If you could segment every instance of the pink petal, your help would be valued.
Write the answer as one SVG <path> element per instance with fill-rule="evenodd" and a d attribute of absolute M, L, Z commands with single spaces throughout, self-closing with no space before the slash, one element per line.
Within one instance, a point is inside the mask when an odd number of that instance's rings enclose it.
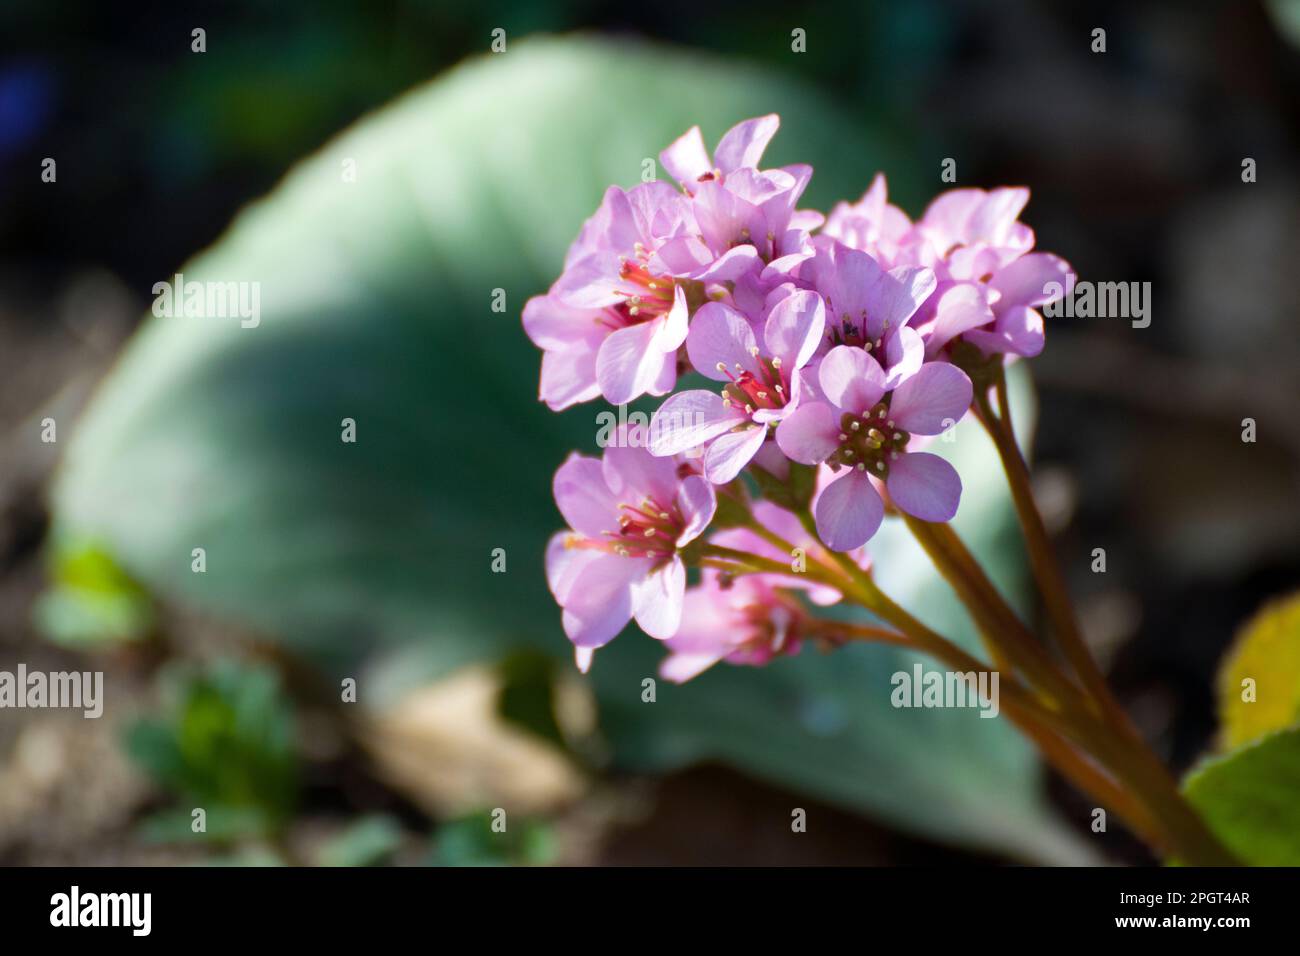
<path fill-rule="evenodd" d="M 688 334 L 690 314 L 685 292 L 681 285 L 676 285 L 674 289 L 674 301 L 670 311 L 654 321 L 656 328 L 655 335 L 652 341 L 652 347 L 664 353 L 676 352 L 686 340 Z"/>
<path fill-rule="evenodd" d="M 741 167 L 757 167 L 762 155 L 768 144 L 779 128 L 779 118 L 775 113 L 748 120 L 734 126 L 723 136 L 714 153 L 715 163 L 722 172 L 728 173 Z"/>
<path fill-rule="evenodd" d="M 526 333 L 535 345 L 545 350 L 558 350 L 580 343 L 594 341 L 598 344 L 605 331 L 597 321 L 602 314 L 599 310 L 576 308 L 551 295 L 532 296 L 525 304 L 522 315 L 522 321 Z"/>
<path fill-rule="evenodd" d="M 789 460 L 776 442 L 767 443 L 765 442 L 754 457 L 753 464 L 763 469 L 780 481 L 786 481 L 789 476 Z"/>
<path fill-rule="evenodd" d="M 756 425 L 737 431 L 731 431 L 714 439 L 706 453 L 704 465 L 706 478 L 715 484 L 725 484 L 733 480 L 753 458 L 765 440 L 767 430 L 766 426 Z"/>
<path fill-rule="evenodd" d="M 928 230 L 938 233 L 942 247 L 939 254 L 947 253 L 947 246 L 954 242 L 967 242 L 967 224 L 975 212 L 984 202 L 987 194 L 983 190 L 966 188 L 947 191 L 935 198 L 926 209 L 920 222 Z"/>
<path fill-rule="evenodd" d="M 582 345 L 561 350 L 543 352 L 538 397 L 554 411 L 559 411 L 578 403 L 592 400 L 600 396 L 601 390 L 596 378 L 596 362 L 597 350 Z"/>
<path fill-rule="evenodd" d="M 815 292 L 800 290 L 788 294 L 778 302 L 769 315 L 764 328 L 765 353 L 780 358 L 787 375 L 791 375 L 808 361 L 819 346 L 825 327 L 825 310 L 821 297 Z"/>
<path fill-rule="evenodd" d="M 612 404 L 621 405 L 649 392 L 660 378 L 666 362 L 676 362 L 675 355 L 654 347 L 654 341 L 659 330 L 659 319 L 621 329 L 608 336 L 600 347 L 596 362 L 596 374 L 603 396 Z"/>
<path fill-rule="evenodd" d="M 662 678 L 676 684 L 681 684 L 698 676 L 724 658 L 730 649 L 726 649 L 715 652 L 694 654 L 683 652 L 672 652 L 660 664 L 659 673 Z"/>
<path fill-rule="evenodd" d="M 650 424 L 650 451 L 657 456 L 676 455 L 702 445 L 749 419 L 743 411 L 725 404 L 719 394 L 703 390 L 691 390 L 675 394 L 665 401 L 655 413 Z"/>
<path fill-rule="evenodd" d="M 966 373 L 948 362 L 928 362 L 913 376 L 902 383 L 892 394 L 889 419 L 904 430 L 923 435 L 937 435 L 960 420 L 968 409 L 973 396 L 973 387 Z"/>
<path fill-rule="evenodd" d="M 803 402 L 776 429 L 776 441 L 782 452 L 792 460 L 806 464 L 818 464 L 831 455 L 839 445 L 839 413 L 829 405 L 821 402 Z"/>
<path fill-rule="evenodd" d="M 685 521 L 685 526 L 676 543 L 679 548 L 688 544 L 704 531 L 712 520 L 716 511 L 716 496 L 712 484 L 702 476 L 690 475 L 682 480 L 676 498 L 676 503 Z"/>
<path fill-rule="evenodd" d="M 673 636 L 680 627 L 686 579 L 685 567 L 680 558 L 673 556 L 668 562 L 647 575 L 633 581 L 631 585 L 632 608 L 638 624 L 648 635 L 660 640 L 665 640 Z"/>
<path fill-rule="evenodd" d="M 562 606 L 566 603 L 572 591 L 574 581 L 587 564 L 599 557 L 601 552 L 588 549 L 568 547 L 568 543 L 573 534 L 569 530 L 555 533 L 549 540 L 545 553 L 544 565 L 548 586 L 556 601 Z"/>
<path fill-rule="evenodd" d="M 742 244 L 729 249 L 711 263 L 705 268 L 692 273 L 690 277 L 702 282 L 737 282 L 750 273 L 760 270 L 763 266 L 763 261 L 758 252 L 752 245 Z"/>
<path fill-rule="evenodd" d="M 553 480 L 553 494 L 558 508 L 570 527 L 588 537 L 601 538 L 606 530 L 617 529 L 618 501 L 607 486 L 601 461 L 573 453 L 558 469 Z"/>
<path fill-rule="evenodd" d="M 886 486 L 895 505 L 910 514 L 925 521 L 940 522 L 950 520 L 957 512 L 962 487 L 960 477 L 950 463 L 936 455 L 924 452 L 905 453 L 890 463 Z"/>
<path fill-rule="evenodd" d="M 677 633 L 666 642 L 671 650 L 692 654 L 717 652 L 721 656 L 733 649 L 731 640 L 735 623 L 731 602 L 732 591 L 722 589 L 711 575 L 706 575 L 702 583 L 687 590 L 684 595 L 682 621 Z"/>
<path fill-rule="evenodd" d="M 1044 345 L 1044 330 L 1043 317 L 1036 309 L 1018 307 L 1010 309 L 999 316 L 997 328 L 1007 336 L 1011 346 L 1010 352 L 1025 357 L 1034 357 L 1040 353 Z"/>
<path fill-rule="evenodd" d="M 660 162 L 668 173 L 680 183 L 689 188 L 702 175 L 711 170 L 711 164 L 698 126 L 694 126 L 681 136 L 660 153 Z"/>
<path fill-rule="evenodd" d="M 603 450 L 602 476 L 612 498 L 617 502 L 636 502 L 647 495 L 663 505 L 670 504 L 675 498 L 679 485 L 675 463 L 670 459 L 653 456 L 646 448 L 611 445 Z"/>
<path fill-rule="evenodd" d="M 1000 294 L 996 310 L 1015 305 L 1035 306 L 1058 300 L 1073 288 L 1074 280 L 1070 265 L 1059 257 L 1048 253 L 1031 253 L 1021 257 L 998 271 L 989 282 L 989 287 Z"/>
<path fill-rule="evenodd" d="M 603 554 L 586 564 L 575 578 L 563 609 L 562 622 L 566 634 L 573 643 L 586 647 L 599 647 L 613 639 L 631 620 L 633 613 L 632 584 L 646 577 L 651 567 L 651 560 Z"/>
<path fill-rule="evenodd" d="M 994 330 L 974 329 L 964 334 L 964 340 L 978 347 L 987 355 L 1002 353 L 1033 357 L 1040 353 L 1045 343 L 1043 319 L 1040 313 L 1033 309 L 1023 306 L 1013 306 L 1000 314 Z"/>
<path fill-rule="evenodd" d="M 890 271 L 882 277 L 876 288 L 873 304 L 875 308 L 869 311 L 868 317 L 873 327 L 877 327 L 883 332 L 891 331 L 905 325 L 935 290 L 937 283 L 934 271 L 923 267 L 900 267 Z"/>
<path fill-rule="evenodd" d="M 1000 245 L 1007 241 L 1018 216 L 1028 202 L 1029 190 L 1023 187 L 1002 187 L 989 192 L 983 202 L 974 210 L 966 226 L 967 241 L 983 239 L 995 245 Z"/>
<path fill-rule="evenodd" d="M 923 365 L 925 354 L 925 343 L 921 334 L 909 326 L 904 326 L 888 337 L 885 342 L 886 366 L 886 373 L 885 389 L 891 390 L 897 387 L 901 382 L 915 374 Z"/>
<path fill-rule="evenodd" d="M 818 535 L 827 548 L 840 552 L 851 551 L 864 545 L 875 533 L 883 519 L 883 503 L 865 473 L 852 468 L 848 474 L 833 481 L 823 489 L 814 507 Z"/>
<path fill-rule="evenodd" d="M 622 302 L 626 297 L 618 291 L 611 280 L 611 263 L 605 254 L 593 253 L 567 266 L 552 288 L 551 294 L 564 304 L 574 308 L 589 309 L 605 308 Z"/>
<path fill-rule="evenodd" d="M 750 351 L 756 347 L 756 339 L 752 326 L 744 316 L 729 306 L 718 302 L 710 302 L 700 307 L 694 317 L 686 340 L 687 352 L 693 367 L 702 374 L 717 381 L 729 381 L 737 375 L 736 366 L 758 374 L 760 370 Z M 725 368 L 726 372 L 718 370 L 719 363 Z"/>
<path fill-rule="evenodd" d="M 683 277 L 693 276 L 706 269 L 715 260 L 715 256 L 697 236 L 684 235 L 668 239 L 659 246 L 655 254 L 667 270 L 674 276 Z"/>
<path fill-rule="evenodd" d="M 953 285 L 941 294 L 935 307 L 934 321 L 927 336 L 927 355 L 933 356 L 952 339 L 970 329 L 993 323 L 994 316 L 983 290 L 974 284 L 964 282 Z"/>
<path fill-rule="evenodd" d="M 862 413 L 876 404 L 884 394 L 885 376 L 877 361 L 861 347 L 842 345 L 832 349 L 821 362 L 819 376 L 821 391 L 831 403 L 841 409 L 856 413 Z"/>

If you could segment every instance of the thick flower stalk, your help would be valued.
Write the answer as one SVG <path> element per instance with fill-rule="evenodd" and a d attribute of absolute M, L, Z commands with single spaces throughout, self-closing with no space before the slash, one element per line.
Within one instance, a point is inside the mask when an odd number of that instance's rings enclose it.
<path fill-rule="evenodd" d="M 739 123 L 708 153 L 698 128 L 688 131 L 659 155 L 677 187 L 662 181 L 609 190 L 574 242 L 552 287 L 523 308 L 524 330 L 543 353 L 539 398 L 555 411 L 599 397 L 618 405 L 642 396 L 666 396 L 646 428 L 621 428 L 598 459 L 573 453 L 554 475 L 554 498 L 570 529 L 552 537 L 545 556 L 548 581 L 581 669 L 631 622 L 666 646 L 661 676 L 680 683 L 718 665 L 773 666 L 811 644 L 828 650 L 861 639 L 913 648 L 965 673 L 985 667 L 885 595 L 873 578 L 868 545 L 888 514 L 902 519 L 972 616 L 1001 679 L 1002 709 L 1070 781 L 1113 809 L 1157 850 L 1189 864 L 1235 863 L 1188 805 L 1115 702 L 1079 635 L 1072 607 L 1027 485 L 1028 471 L 1012 433 L 1003 369 L 1007 362 L 1038 355 L 1045 343 L 1041 306 L 1071 291 L 1071 267 L 1057 255 L 1034 250 L 1035 233 L 1018 218 L 1030 198 L 1027 188 L 956 189 L 937 196 L 916 222 L 889 201 L 881 174 L 857 203 L 839 203 L 827 217 L 796 205 L 812 175 L 811 167 L 759 168 L 780 121 L 768 115 Z M 970 413 L 989 430 L 1005 467 L 1051 627 L 1045 641 L 1022 624 L 948 523 L 960 509 L 962 479 L 947 459 L 925 448 Z M 866 609 L 886 626 L 853 625 L 818 612 L 840 602 Z"/>

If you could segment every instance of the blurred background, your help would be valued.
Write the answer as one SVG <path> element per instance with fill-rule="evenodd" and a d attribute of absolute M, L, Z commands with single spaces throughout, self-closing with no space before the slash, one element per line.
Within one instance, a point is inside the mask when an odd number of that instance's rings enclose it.
<path fill-rule="evenodd" d="M 579 678 L 541 575 L 541 547 L 558 525 L 549 479 L 569 448 L 594 450 L 596 404 L 551 416 L 535 401 L 538 355 L 520 331 L 518 310 L 557 275 L 566 247 L 608 183 L 635 184 L 643 162 L 696 122 L 710 145 L 738 119 L 780 112 L 770 163 L 812 162 L 808 206 L 856 199 L 881 169 L 896 203 L 918 216 L 953 157 L 959 185 L 1026 184 L 1034 193 L 1023 219 L 1085 279 L 1152 283 L 1151 326 L 1114 319 L 1057 319 L 1019 392 L 1026 419 L 1037 405 L 1035 484 L 1092 644 L 1122 700 L 1158 752 L 1181 772 L 1215 746 L 1214 674 L 1244 620 L 1300 580 L 1300 335 L 1299 3 L 830 3 L 802 12 L 780 3 L 429 2 L 109 4 L 8 0 L 0 23 L 0 669 L 104 671 L 104 717 L 54 710 L 0 710 L 0 863 L 797 864 L 1141 863 L 1150 857 L 1116 825 L 1094 834 L 1088 802 L 1047 772 L 1012 730 L 969 713 L 893 711 L 887 676 L 907 661 L 885 647 L 802 655 L 762 670 L 727 668 L 643 700 L 659 651 L 629 632 Z M 1010 512 L 980 435 L 958 442 L 970 483 L 958 524 L 1010 594 L 1035 616 Z M 154 282 L 188 278 L 261 283 L 262 325 L 149 317 Z M 960 611 L 897 534 L 882 535 L 875 558 L 894 593 L 967 641 Z M 338 441 L 343 418 L 357 422 L 356 444 Z M 1242 419 L 1256 420 L 1257 442 L 1242 443 Z M 807 833 L 791 832 L 794 809 L 807 811 Z"/>

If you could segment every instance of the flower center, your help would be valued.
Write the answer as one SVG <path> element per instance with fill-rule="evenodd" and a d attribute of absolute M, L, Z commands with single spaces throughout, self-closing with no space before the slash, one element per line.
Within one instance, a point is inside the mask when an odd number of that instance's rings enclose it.
<path fill-rule="evenodd" d="M 625 283 L 633 286 L 635 291 L 629 291 L 625 288 L 617 290 L 617 294 L 624 296 L 624 301 L 612 306 L 609 310 L 620 328 L 647 322 L 670 311 L 674 302 L 674 280 L 669 277 L 658 276 L 650 272 L 647 266 L 649 254 L 643 243 L 637 242 L 634 247 L 635 258 L 622 257 L 620 277 Z"/>
<path fill-rule="evenodd" d="M 604 532 L 609 540 L 604 543 L 604 550 L 627 557 L 668 557 L 676 551 L 676 543 L 685 526 L 685 521 L 676 505 L 664 507 L 648 495 L 638 505 L 619 503 L 619 530 Z"/>
<path fill-rule="evenodd" d="M 888 476 L 889 464 L 905 451 L 911 434 L 896 427 L 894 421 L 889 418 L 889 408 L 885 402 L 881 402 L 860 416 L 845 412 L 842 416 L 838 448 L 826 461 L 837 472 L 840 466 L 852 467 L 883 479 Z"/>
<path fill-rule="evenodd" d="M 571 534 L 565 541 L 565 547 L 600 551 L 625 557 L 642 558 L 668 558 L 677 551 L 677 542 L 687 523 L 676 505 L 664 507 L 648 495 L 635 505 L 620 502 L 618 518 L 619 531 L 605 531 L 603 539 L 588 538 L 578 534 Z"/>
<path fill-rule="evenodd" d="M 843 313 L 838 324 L 828 323 L 827 338 L 832 346 L 841 345 L 859 346 L 878 357 L 883 355 L 885 340 L 888 336 L 889 330 L 888 321 L 886 320 L 879 336 L 873 342 L 867 335 L 868 321 L 867 313 L 864 308 L 856 320 L 849 313 Z M 884 360 L 880 359 L 883 366 Z"/>
<path fill-rule="evenodd" d="M 721 361 L 715 367 L 731 381 L 720 390 L 725 405 L 742 408 L 751 415 L 758 409 L 782 409 L 789 400 L 789 381 L 783 372 L 781 360 L 777 357 L 767 358 L 760 357 L 758 347 L 751 347 L 750 352 L 757 361 L 759 368 L 757 375 L 736 363 L 733 371 L 728 369 Z"/>

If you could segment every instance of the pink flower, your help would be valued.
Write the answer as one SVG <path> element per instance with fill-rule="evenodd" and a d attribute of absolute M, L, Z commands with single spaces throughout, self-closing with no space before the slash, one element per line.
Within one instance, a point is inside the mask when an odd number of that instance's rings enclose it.
<path fill-rule="evenodd" d="M 694 126 L 660 153 L 660 161 L 666 170 L 681 184 L 688 194 L 692 194 L 699 183 L 722 180 L 729 174 L 743 168 L 757 169 L 763 153 L 779 127 L 779 117 L 773 113 L 765 116 L 744 121 L 731 128 L 721 139 L 712 159 L 708 156 L 699 127 Z"/>
<path fill-rule="evenodd" d="M 764 665 L 777 656 L 798 654 L 802 641 L 802 628 L 808 615 L 793 594 L 775 587 L 765 576 L 745 576 L 726 582 L 715 574 L 707 574 L 700 585 L 686 591 L 681 629 L 665 643 L 672 653 L 661 663 L 660 674 L 664 679 L 679 683 L 690 680 L 720 661 L 745 665 Z"/>
<path fill-rule="evenodd" d="M 978 281 L 1012 262 L 1034 246 L 1034 231 L 1016 219 L 1029 200 L 1029 189 L 1022 187 L 1003 187 L 989 191 L 971 188 L 946 191 L 934 199 L 914 228 L 917 235 L 925 240 L 928 249 L 918 249 L 917 254 L 923 258 L 933 257 L 932 266 L 942 279 Z"/>
<path fill-rule="evenodd" d="M 667 184 L 651 182 L 627 191 L 611 186 L 597 212 L 587 222 L 566 257 L 565 270 L 546 296 L 530 298 L 524 312 L 524 325 L 531 339 L 552 357 L 543 367 L 540 397 L 556 410 L 601 394 L 612 404 L 624 404 L 644 394 L 665 395 L 676 384 L 676 352 L 686 337 L 689 311 L 685 292 L 656 252 L 665 239 L 693 226 L 684 198 Z"/>
<path fill-rule="evenodd" d="M 986 355 L 1000 353 L 1031 357 L 1038 355 L 1043 349 L 1045 340 L 1043 318 L 1036 307 L 1056 301 L 1073 290 L 1075 277 L 1069 264 L 1059 257 L 1048 253 L 1029 253 L 999 269 L 987 283 L 985 289 L 994 317 L 993 325 L 977 327 L 965 332 L 962 339 L 977 346 Z"/>
<path fill-rule="evenodd" d="M 612 640 L 634 616 L 643 631 L 661 640 L 672 636 L 679 627 L 685 583 L 685 567 L 678 553 L 707 527 L 717 506 L 711 484 L 670 458 L 655 458 L 641 447 L 608 447 L 601 460 L 573 454 L 557 471 L 553 485 L 555 501 L 573 531 L 557 533 L 547 544 L 546 569 L 550 589 L 563 610 L 562 621 L 565 632 L 577 648 L 579 665 L 586 669 L 592 650 Z"/>
<path fill-rule="evenodd" d="M 886 272 L 871 255 L 848 247 L 834 240 L 820 238 L 815 241 L 816 255 L 797 266 L 796 275 L 820 293 L 827 308 L 826 348 L 842 344 L 860 347 L 869 352 L 886 369 L 885 388 L 891 389 L 918 370 L 924 358 L 925 346 L 921 335 L 908 324 L 936 287 L 933 271 L 923 267 L 901 266 Z"/>
<path fill-rule="evenodd" d="M 813 506 L 819 535 L 832 550 L 845 551 L 862 546 L 878 530 L 884 507 L 871 479 L 883 480 L 895 506 L 925 521 L 946 521 L 956 514 L 962 483 L 950 463 L 931 453 L 906 451 L 912 435 L 937 435 L 963 417 L 974 392 L 967 374 L 945 362 L 929 362 L 890 393 L 886 393 L 885 372 L 865 350 L 852 346 L 838 346 L 820 363 L 819 380 L 826 401 L 802 403 L 777 432 L 778 445 L 793 460 L 809 464 L 827 463 L 833 471 L 847 470 L 823 489 Z"/>
<path fill-rule="evenodd" d="M 660 255 L 678 275 L 705 282 L 738 280 L 768 267 L 778 274 L 808 253 L 807 232 L 821 224 L 823 217 L 816 212 L 796 210 L 796 205 L 813 173 L 806 164 L 762 171 L 757 168 L 762 154 L 779 126 L 779 117 L 771 115 L 742 122 L 724 134 L 711 160 L 695 126 L 661 153 L 660 162 L 687 192 L 696 228 L 692 233 L 677 236 L 662 245 Z"/>
<path fill-rule="evenodd" d="M 925 336 L 927 358 L 935 357 L 957 338 L 977 346 L 985 355 L 1003 353 L 1028 357 L 1039 354 L 1044 344 L 1043 318 L 1036 308 L 1069 293 L 1074 278 L 1067 262 L 1049 253 L 1031 253 L 1035 240 L 1033 230 L 1016 219 L 1030 198 L 1028 188 L 952 189 L 933 200 L 918 223 L 912 224 L 901 210 L 887 203 L 884 177 L 878 174 L 864 198 L 852 206 L 842 203 L 833 210 L 822 233 L 873 255 L 884 266 L 925 266 L 935 271 L 939 283 L 911 323 Z M 1048 293 L 1052 282 L 1060 292 Z"/>
<path fill-rule="evenodd" d="M 886 179 L 882 173 L 877 173 L 868 190 L 856 204 L 840 202 L 832 210 L 821 234 L 838 240 L 851 248 L 869 253 L 884 268 L 888 269 L 900 264 L 915 264 L 909 261 L 900 261 L 900 251 L 911 235 L 913 226 L 908 216 L 899 207 L 888 204 Z"/>
<path fill-rule="evenodd" d="M 693 366 L 708 377 L 727 383 L 718 393 L 705 390 L 684 391 L 667 399 L 654 416 L 650 425 L 650 451 L 657 456 L 672 456 L 706 444 L 704 475 L 713 483 L 724 484 L 734 479 L 759 451 L 768 435 L 769 427 L 780 422 L 798 406 L 802 384 L 801 370 L 820 344 L 825 318 L 821 299 L 813 292 L 785 287 L 771 294 L 772 306 L 760 334 L 745 316 L 721 302 L 703 305 L 694 318 L 686 345 Z"/>
<path fill-rule="evenodd" d="M 1070 266 L 1057 256 L 1045 253 L 1030 253 L 1035 241 L 1033 230 L 1016 219 L 1030 198 L 1028 188 L 1005 187 L 993 190 L 961 189 L 945 192 L 932 202 L 913 231 L 924 241 L 916 246 L 918 256 L 931 264 L 940 278 L 940 294 L 945 295 L 949 308 L 937 307 L 932 324 L 926 328 L 927 356 L 933 357 L 957 337 L 976 346 L 987 356 L 1000 353 L 1032 357 L 1042 351 L 1044 340 L 1043 318 L 1035 307 L 1061 297 L 1047 293 L 1048 283 L 1058 283 L 1063 295 L 1071 285 Z"/>

